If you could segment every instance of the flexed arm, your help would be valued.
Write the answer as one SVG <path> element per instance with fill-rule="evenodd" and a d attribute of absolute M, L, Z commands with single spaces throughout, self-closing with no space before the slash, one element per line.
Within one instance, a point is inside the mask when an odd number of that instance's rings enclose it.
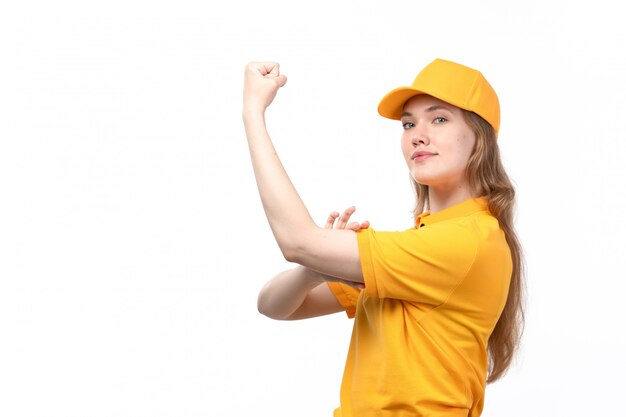
<path fill-rule="evenodd" d="M 344 309 L 328 286 L 323 284 L 329 281 L 343 283 L 358 288 L 365 288 L 362 283 L 352 282 L 326 276 L 303 266 L 297 267 L 280 273 L 266 283 L 258 295 L 258 311 L 271 318 L 279 320 L 295 320 L 309 318 L 344 311 Z M 349 207 L 340 217 L 338 212 L 331 213 L 325 225 L 325 229 L 347 229 L 355 231 L 369 227 L 369 222 L 348 222 L 355 210 L 354 207 Z"/>
<path fill-rule="evenodd" d="M 278 63 L 250 63 L 245 69 L 243 119 L 253 167 L 260 196 L 270 226 L 283 255 L 288 261 L 295 262 L 327 275 L 339 277 L 356 282 L 363 282 L 356 236 L 353 230 L 320 228 L 314 222 L 283 167 L 273 145 L 265 124 L 265 110 L 272 102 L 279 88 L 285 85 L 287 78 L 280 73 Z"/>

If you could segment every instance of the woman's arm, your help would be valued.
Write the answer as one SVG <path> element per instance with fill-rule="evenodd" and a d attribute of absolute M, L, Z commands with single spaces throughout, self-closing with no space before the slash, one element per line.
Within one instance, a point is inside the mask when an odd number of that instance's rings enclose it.
<path fill-rule="evenodd" d="M 356 236 L 352 230 L 326 229 L 317 227 L 285 171 L 272 143 L 265 124 L 265 110 L 272 102 L 279 88 L 286 84 L 286 77 L 280 74 L 278 63 L 250 63 L 245 70 L 243 118 L 253 167 L 259 192 L 266 215 L 276 240 L 283 254 L 286 259 L 327 275 L 343 278 L 350 281 L 363 282 Z M 306 150 L 305 143 L 302 150 Z"/>
<path fill-rule="evenodd" d="M 305 267 L 300 266 L 293 269 L 282 272 L 267 283 L 260 292 L 258 298 L 258 308 L 259 312 L 271 318 L 279 320 L 292 320 L 310 318 L 339 312 L 344 310 L 325 282 L 330 281 L 341 281 L 318 273 Z M 341 229 L 357 230 L 369 227 L 369 222 L 348 222 L 356 208 L 350 206 L 340 217 L 338 212 L 332 212 L 328 217 L 325 228 L 330 230 L 334 227 Z M 362 284 L 346 282 L 344 283 L 362 288 Z"/>
<path fill-rule="evenodd" d="M 293 269 L 282 272 L 267 283 L 259 293 L 257 306 L 260 313 L 277 320 L 292 320 L 310 318 L 343 311 L 342 307 L 330 290 L 320 274 L 305 267 L 300 266 Z"/>

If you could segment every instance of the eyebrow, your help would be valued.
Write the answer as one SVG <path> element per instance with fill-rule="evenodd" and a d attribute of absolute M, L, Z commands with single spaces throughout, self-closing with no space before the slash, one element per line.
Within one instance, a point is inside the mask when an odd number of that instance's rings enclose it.
<path fill-rule="evenodd" d="M 452 113 L 452 111 L 449 107 L 440 105 L 434 105 L 425 109 L 425 113 L 430 113 L 442 109 Z M 407 117 L 413 116 L 413 114 L 409 112 L 405 111 L 404 113 L 403 111 L 402 117 L 409 116 Z"/>

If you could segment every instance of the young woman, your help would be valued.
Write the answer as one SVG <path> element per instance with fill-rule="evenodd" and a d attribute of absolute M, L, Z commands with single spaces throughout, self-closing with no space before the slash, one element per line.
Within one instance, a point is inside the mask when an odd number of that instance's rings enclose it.
<path fill-rule="evenodd" d="M 519 342 L 523 320 L 522 297 L 523 275 L 521 249 L 513 227 L 514 190 L 501 163 L 496 140 L 500 122 L 499 102 L 495 92 L 480 72 L 454 62 L 436 59 L 420 72 L 411 86 L 394 89 L 381 100 L 378 110 L 382 116 L 402 121 L 401 148 L 416 191 L 415 225 L 404 232 L 376 232 L 368 224 L 348 223 L 354 207 L 339 215 L 333 212 L 324 227 L 316 226 L 284 170 L 272 144 L 264 122 L 264 112 L 286 80 L 277 63 L 250 63 L 245 70 L 243 118 L 255 175 L 264 210 L 276 240 L 286 259 L 301 265 L 276 276 L 260 292 L 258 304 L 260 312 L 275 319 L 301 319 L 342 311 L 356 319 L 341 389 L 341 407 L 335 410 L 334 417 L 407 416 L 479 416 L 483 408 L 485 383 L 499 379 L 509 367 Z"/>

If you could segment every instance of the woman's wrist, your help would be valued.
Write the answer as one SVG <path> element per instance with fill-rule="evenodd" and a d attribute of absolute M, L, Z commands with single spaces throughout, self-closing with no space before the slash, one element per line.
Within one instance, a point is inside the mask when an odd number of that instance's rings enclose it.
<path fill-rule="evenodd" d="M 252 103 L 248 104 L 244 103 L 242 112 L 242 116 L 244 123 L 252 121 L 263 121 L 264 123 L 265 110 L 262 106 L 253 104 Z"/>

